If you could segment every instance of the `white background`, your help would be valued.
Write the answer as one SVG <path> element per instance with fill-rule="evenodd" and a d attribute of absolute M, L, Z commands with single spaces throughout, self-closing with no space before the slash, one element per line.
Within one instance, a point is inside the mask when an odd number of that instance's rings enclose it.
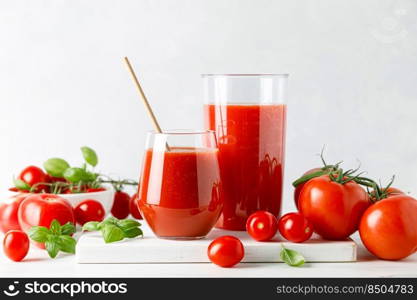
<path fill-rule="evenodd" d="M 49 157 L 60 156 L 75 164 L 81 162 L 79 148 L 85 144 L 95 148 L 100 156 L 100 171 L 122 177 L 137 179 L 146 131 L 152 127 L 122 61 L 124 55 L 130 56 L 163 129 L 202 127 L 202 87 L 200 73 L 290 73 L 290 97 L 288 122 L 285 197 L 285 210 L 293 209 L 291 181 L 304 171 L 320 163 L 316 155 L 325 143 L 328 161 L 344 160 L 347 167 L 356 167 L 358 158 L 369 175 L 386 181 L 393 173 L 397 175 L 397 186 L 416 195 L 417 189 L 417 81 L 417 1 L 360 0 L 350 1 L 326 0 L 294 0 L 288 1 L 256 0 L 89 0 L 0 0 L 0 190 L 4 191 L 11 183 L 12 175 L 30 163 L 40 165 Z"/>

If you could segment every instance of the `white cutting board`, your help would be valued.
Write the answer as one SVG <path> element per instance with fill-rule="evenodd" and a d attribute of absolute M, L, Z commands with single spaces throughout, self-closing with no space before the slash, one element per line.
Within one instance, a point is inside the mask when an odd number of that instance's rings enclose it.
<path fill-rule="evenodd" d="M 202 263 L 209 262 L 207 255 L 207 247 L 214 238 L 224 235 L 232 235 L 238 237 L 244 245 L 245 251 L 243 262 L 281 262 L 279 254 L 282 243 L 286 247 L 300 252 L 308 262 L 347 262 L 356 261 L 356 251 L 357 247 L 354 241 L 350 240 L 342 241 L 326 241 L 317 236 L 313 236 L 309 241 L 302 243 L 290 243 L 285 241 L 278 235 L 273 241 L 267 242 L 257 242 L 250 238 L 246 232 L 228 231 L 216 229 L 212 230 L 208 236 L 204 239 L 199 240 L 183 241 L 160 239 L 156 238 L 147 225 L 143 222 L 142 228 L 144 232 L 144 238 L 125 239 L 126 240 L 109 244 L 105 244 L 99 232 L 83 233 L 79 239 L 76 248 L 76 259 L 78 263 L 192 263 Z"/>

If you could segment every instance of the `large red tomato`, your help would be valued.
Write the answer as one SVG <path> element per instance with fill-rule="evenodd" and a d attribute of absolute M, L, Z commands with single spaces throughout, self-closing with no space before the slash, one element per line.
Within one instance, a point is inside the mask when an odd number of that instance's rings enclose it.
<path fill-rule="evenodd" d="M 63 225 L 69 222 L 75 224 L 75 219 L 73 209 L 70 203 L 66 200 L 54 194 L 33 194 L 24 199 L 20 205 L 18 212 L 19 223 L 23 231 L 28 232 L 29 229 L 34 226 L 43 226 L 49 228 L 51 222 L 55 219 L 62 225 Z M 44 244 L 35 243 L 39 247 L 44 249 Z"/>
<path fill-rule="evenodd" d="M 299 203 L 299 207 L 301 212 L 312 224 L 314 231 L 326 239 L 335 240 L 345 239 L 357 230 L 362 214 L 370 204 L 369 197 L 366 191 L 359 185 L 353 181 L 349 181 L 343 184 L 333 181 L 328 174 L 309 180 L 304 186 L 300 194 Z"/>
<path fill-rule="evenodd" d="M 409 196 L 402 194 L 395 194 L 379 201 L 368 208 L 363 215 L 360 223 L 359 230 L 362 242 L 370 252 L 381 259 L 394 260 L 398 260 L 406 257 L 413 253 L 417 250 L 417 200 Z"/>
<path fill-rule="evenodd" d="M 20 226 L 18 220 L 18 209 L 21 203 L 29 194 L 19 194 L 10 198 L 5 201 L 0 202 L 0 230 L 4 233 L 10 230 L 20 230 Z"/>

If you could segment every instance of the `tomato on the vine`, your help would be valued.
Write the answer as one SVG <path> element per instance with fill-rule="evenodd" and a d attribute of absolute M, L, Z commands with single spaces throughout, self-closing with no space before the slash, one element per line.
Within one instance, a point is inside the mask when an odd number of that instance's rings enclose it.
<path fill-rule="evenodd" d="M 299 201 L 300 212 L 310 221 L 314 229 L 314 231 L 326 239 L 335 240 L 345 239 L 357 230 L 362 215 L 370 203 L 368 194 L 361 186 L 352 180 L 342 178 L 340 181 L 332 179 L 330 175 L 324 175 L 309 180 L 304 186 L 300 194 Z"/>
<path fill-rule="evenodd" d="M 52 221 L 55 219 L 62 225 L 63 225 L 69 222 L 75 224 L 75 219 L 73 209 L 70 203 L 65 199 L 53 194 L 32 194 L 22 201 L 18 210 L 18 217 L 20 226 L 23 231 L 28 232 L 31 227 L 36 226 L 43 226 L 49 228 Z M 44 244 L 36 243 L 34 244 L 41 248 L 45 248 Z"/>
<path fill-rule="evenodd" d="M 244 248 L 242 242 L 237 238 L 233 236 L 223 236 L 216 239 L 211 242 L 208 248 L 208 256 L 211 261 L 216 264 L 220 266 L 225 268 L 234 266 L 242 260 L 244 256 Z"/>
<path fill-rule="evenodd" d="M 131 197 L 126 193 L 122 191 L 116 191 L 115 195 L 114 196 L 114 200 L 111 212 L 113 216 L 119 219 L 124 219 L 129 216 L 130 212 L 130 201 Z"/>
<path fill-rule="evenodd" d="M 29 194 L 19 194 L 10 198 L 5 201 L 0 202 L 0 230 L 4 233 L 10 230 L 21 230 L 18 220 L 18 209 L 21 203 Z"/>
<path fill-rule="evenodd" d="M 276 217 L 272 213 L 265 211 L 257 211 L 249 216 L 246 223 L 246 229 L 249 235 L 254 239 L 258 241 L 267 241 L 272 239 L 276 235 L 278 227 L 278 221 Z"/>
<path fill-rule="evenodd" d="M 12 230 L 7 232 L 4 238 L 3 243 L 3 248 L 4 252 L 8 258 L 12 260 L 17 262 L 23 260 L 26 256 L 29 250 L 29 239 L 26 233 L 22 231 L 18 230 Z"/>
<path fill-rule="evenodd" d="M 129 207 L 130 205 L 130 214 L 136 219 L 142 219 L 142 216 L 139 210 L 139 207 L 137 202 L 138 200 L 138 193 L 134 193 L 136 194 L 133 194 L 130 200 Z"/>
<path fill-rule="evenodd" d="M 81 225 L 83 225 L 88 222 L 92 221 L 96 221 L 100 222 L 103 221 L 105 215 L 105 211 L 103 205 L 99 202 L 95 200 L 91 199 L 86 199 L 78 204 L 74 209 L 75 218 L 77 223 Z"/>
<path fill-rule="evenodd" d="M 305 182 L 297 185 L 294 190 L 294 202 L 297 209 L 299 208 L 299 196 L 301 192 L 301 191 L 304 186 L 306 182 Z M 321 170 L 323 169 L 321 168 L 314 168 L 305 172 L 302 176 L 303 176 L 307 175 L 312 174 Z"/>
<path fill-rule="evenodd" d="M 398 260 L 406 257 L 414 253 L 417 249 L 417 200 L 404 194 L 394 194 L 385 199 L 380 200 L 368 208 L 362 216 L 359 228 L 360 236 L 363 243 L 370 252 L 381 259 L 394 260 Z"/>
<path fill-rule="evenodd" d="M 308 220 L 300 213 L 296 212 L 286 214 L 280 218 L 278 227 L 281 234 L 284 238 L 292 242 L 299 243 L 309 240 L 313 233 L 313 229 L 312 226 Z"/>

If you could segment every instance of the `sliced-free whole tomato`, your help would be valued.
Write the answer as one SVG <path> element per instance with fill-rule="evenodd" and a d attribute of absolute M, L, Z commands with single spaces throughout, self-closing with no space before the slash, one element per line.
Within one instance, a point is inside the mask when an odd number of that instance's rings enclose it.
<path fill-rule="evenodd" d="M 366 248 L 373 254 L 379 258 L 389 260 L 397 260 L 402 259 L 414 253 L 417 249 L 417 200 L 404 194 L 397 194 L 388 197 L 377 202 L 368 208 L 362 216 L 359 229 L 361 239 Z"/>
<path fill-rule="evenodd" d="M 29 239 L 26 233 L 19 230 L 12 230 L 7 232 L 4 238 L 3 243 L 3 248 L 4 252 L 8 258 L 12 260 L 17 262 L 23 260 L 26 256 L 29 250 Z"/>
<path fill-rule="evenodd" d="M 342 240 L 347 238 L 358 229 L 360 219 L 365 210 L 369 207 L 370 203 L 368 194 L 360 185 L 353 181 L 349 181 L 343 184 L 337 182 L 332 180 L 329 175 L 325 175 L 311 179 L 307 182 L 301 191 L 299 199 L 299 205 L 300 211 L 308 220 L 313 225 L 314 231 L 326 239 L 335 240 Z"/>
<path fill-rule="evenodd" d="M 126 192 L 120 191 L 116 191 L 114 198 L 113 206 L 112 207 L 111 212 L 113 216 L 119 219 L 124 219 L 129 216 L 130 212 L 130 201 L 131 197 Z"/>
<path fill-rule="evenodd" d="M 17 178 L 21 180 L 27 184 L 31 187 L 32 187 L 37 184 L 42 183 L 46 183 L 48 179 L 47 175 L 41 168 L 34 166 L 29 166 L 24 169 L 21 172 Z M 48 188 L 44 185 L 40 185 L 36 187 L 36 192 L 39 192 Z"/>
<path fill-rule="evenodd" d="M 138 193 L 134 193 L 136 194 L 133 194 L 130 200 L 129 207 L 130 205 L 130 214 L 136 219 L 142 219 L 142 216 L 139 210 L 138 201 Z"/>

